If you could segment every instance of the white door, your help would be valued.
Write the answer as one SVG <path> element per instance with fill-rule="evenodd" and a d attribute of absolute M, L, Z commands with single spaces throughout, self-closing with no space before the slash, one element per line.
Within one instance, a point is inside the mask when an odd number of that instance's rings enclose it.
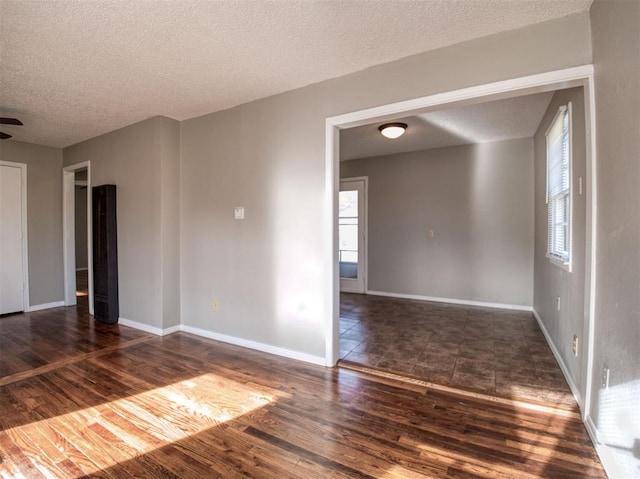
<path fill-rule="evenodd" d="M 338 223 L 339 235 L 339 244 L 338 249 L 340 277 L 340 291 L 347 292 L 364 293 L 366 289 L 366 262 L 367 258 L 366 241 L 366 178 L 344 180 L 340 182 Z"/>
<path fill-rule="evenodd" d="M 1 165 L 0 170 L 0 315 L 24 310 L 23 282 L 24 280 L 22 242 L 22 173 L 20 168 Z"/>

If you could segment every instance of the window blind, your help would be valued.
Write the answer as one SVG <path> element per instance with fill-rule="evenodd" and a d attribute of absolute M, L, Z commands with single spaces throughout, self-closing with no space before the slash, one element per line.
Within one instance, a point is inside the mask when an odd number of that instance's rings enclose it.
<path fill-rule="evenodd" d="M 548 240 L 547 255 L 551 258 L 566 264 L 570 263 L 570 212 L 571 208 L 570 147 L 570 106 L 561 106 L 547 133 L 547 198 L 548 220 Z"/>

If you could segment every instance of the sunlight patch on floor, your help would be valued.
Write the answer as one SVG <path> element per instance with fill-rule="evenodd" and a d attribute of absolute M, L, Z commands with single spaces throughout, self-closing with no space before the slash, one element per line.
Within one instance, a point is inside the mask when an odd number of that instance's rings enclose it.
<path fill-rule="evenodd" d="M 64 471 L 57 466 L 66 457 L 84 457 L 75 463 L 82 464 L 82 474 L 91 474 L 153 451 L 215 427 L 225 428 L 230 426 L 230 422 L 289 395 L 255 384 L 239 382 L 209 373 L 200 376 L 94 406 L 5 430 L 6 434 L 16 443 L 28 451 L 29 458 L 46 477 L 64 477 Z M 10 473 L 10 464 L 0 464 L 0 476 Z M 45 398 L 33 398 L 34 409 Z"/>

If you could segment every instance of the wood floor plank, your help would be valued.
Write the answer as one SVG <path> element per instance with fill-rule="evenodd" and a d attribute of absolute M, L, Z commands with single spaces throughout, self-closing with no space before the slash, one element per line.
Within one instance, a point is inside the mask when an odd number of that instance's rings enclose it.
<path fill-rule="evenodd" d="M 38 469 L 29 459 L 26 452 L 21 449 L 12 439 L 8 434 L 0 431 L 0 454 L 2 461 L 0 464 L 0 473 L 5 477 L 12 478 L 22 476 L 37 479 L 46 477 Z"/>

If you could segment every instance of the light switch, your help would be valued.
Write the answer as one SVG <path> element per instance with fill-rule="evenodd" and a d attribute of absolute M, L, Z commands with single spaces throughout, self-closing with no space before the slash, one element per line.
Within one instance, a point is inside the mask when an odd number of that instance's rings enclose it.
<path fill-rule="evenodd" d="M 244 219 L 244 207 L 235 207 L 234 212 L 235 219 Z"/>

